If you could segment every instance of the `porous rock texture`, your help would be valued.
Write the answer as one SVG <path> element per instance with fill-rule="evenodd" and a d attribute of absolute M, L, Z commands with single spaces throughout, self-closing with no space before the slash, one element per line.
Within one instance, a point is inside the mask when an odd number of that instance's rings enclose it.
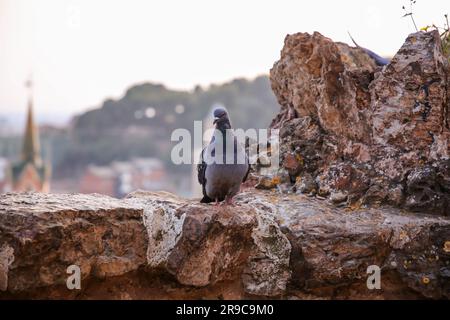
<path fill-rule="evenodd" d="M 426 212 L 439 215 L 450 215 L 450 179 L 449 78 L 450 74 L 448 60 L 443 54 L 438 31 L 412 33 L 389 64 L 378 68 L 363 50 L 330 40 L 317 32 L 313 34 L 299 33 L 287 36 L 279 60 L 273 66 L 270 76 L 273 90 L 281 106 L 280 114 L 273 120 L 271 128 L 280 129 L 282 166 L 298 187 L 305 178 L 310 186 L 303 191 L 330 198 L 334 202 L 343 202 L 347 204 L 387 204 L 419 212 Z"/>
<path fill-rule="evenodd" d="M 448 218 L 425 215 L 407 214 L 397 209 L 343 209 L 304 195 L 281 195 L 274 191 L 249 190 L 237 195 L 236 206 L 219 206 L 200 204 L 196 201 L 183 199 L 167 193 L 136 192 L 121 200 L 99 195 L 12 193 L 0 195 L 0 298 L 155 299 L 179 298 L 198 299 L 264 298 L 339 299 L 450 298 L 450 222 Z M 81 290 L 69 290 L 66 286 L 69 265 L 78 265 L 81 269 Z M 381 290 L 369 290 L 366 286 L 369 265 L 378 265 L 381 269 Z"/>

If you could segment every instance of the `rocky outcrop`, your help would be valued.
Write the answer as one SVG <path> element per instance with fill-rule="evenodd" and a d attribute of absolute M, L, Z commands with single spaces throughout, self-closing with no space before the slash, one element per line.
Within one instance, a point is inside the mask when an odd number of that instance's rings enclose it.
<path fill-rule="evenodd" d="M 224 298 L 263 297 L 316 299 L 321 298 L 450 298 L 450 219 L 405 213 L 396 209 L 351 209 L 338 208 L 323 201 L 301 195 L 279 195 L 273 192 L 254 190 L 238 195 L 236 205 L 231 207 L 200 204 L 196 201 L 186 200 L 167 193 L 136 192 L 122 200 L 96 195 L 0 194 L 0 298 L 103 298 L 126 299 L 180 298 Z M 67 267 L 75 264 L 81 268 L 81 290 L 70 290 L 65 286 L 68 276 Z M 381 268 L 381 290 L 367 289 L 367 267 L 375 264 Z"/>
<path fill-rule="evenodd" d="M 315 185 L 307 190 L 315 189 L 320 196 L 339 199 L 348 204 L 388 204 L 419 212 L 425 212 L 442 215 L 450 215 L 450 177 L 449 76 L 450 72 L 448 62 L 442 51 L 439 32 L 433 31 L 412 34 L 387 66 L 378 68 L 363 50 L 336 43 L 316 32 L 312 35 L 301 33 L 287 36 L 280 58 L 271 70 L 271 81 L 273 90 L 281 106 L 280 114 L 273 120 L 272 128 L 280 128 L 282 165 L 293 181 L 311 176 Z"/>

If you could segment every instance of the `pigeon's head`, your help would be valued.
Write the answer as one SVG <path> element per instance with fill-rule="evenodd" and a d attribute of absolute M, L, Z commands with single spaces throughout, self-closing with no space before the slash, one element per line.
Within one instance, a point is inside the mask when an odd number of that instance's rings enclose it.
<path fill-rule="evenodd" d="M 223 108 L 216 108 L 213 113 L 214 117 L 214 120 L 213 124 L 217 126 L 215 127 L 229 129 L 231 128 L 230 120 L 229 120 L 227 111 Z"/>

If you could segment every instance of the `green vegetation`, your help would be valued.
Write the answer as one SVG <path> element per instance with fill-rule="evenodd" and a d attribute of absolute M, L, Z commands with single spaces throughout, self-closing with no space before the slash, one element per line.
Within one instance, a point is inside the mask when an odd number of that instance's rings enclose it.
<path fill-rule="evenodd" d="M 446 24 L 446 26 L 443 33 L 441 35 L 442 42 L 444 54 L 448 57 L 450 63 L 450 28 L 449 23 L 448 14 L 445 14 Z"/>

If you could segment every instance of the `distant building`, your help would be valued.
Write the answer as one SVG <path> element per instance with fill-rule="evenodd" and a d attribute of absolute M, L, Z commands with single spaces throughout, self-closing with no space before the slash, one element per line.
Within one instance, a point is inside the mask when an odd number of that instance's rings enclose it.
<path fill-rule="evenodd" d="M 82 178 L 81 178 L 79 191 L 82 193 L 98 193 L 113 196 L 117 195 L 116 194 L 117 176 L 113 169 L 109 167 L 91 165 L 87 167 L 87 168 Z"/>
<path fill-rule="evenodd" d="M 26 123 L 25 133 L 23 141 L 23 148 L 21 158 L 18 162 L 12 164 L 11 171 L 11 180 L 12 190 L 18 192 L 29 191 L 44 192 L 48 192 L 50 188 L 50 176 L 51 170 L 50 165 L 42 160 L 40 152 L 40 145 L 38 129 L 34 122 L 32 98 L 30 93 Z M 30 81 L 28 87 L 31 88 L 31 84 Z"/>
<path fill-rule="evenodd" d="M 121 197 L 135 190 L 142 189 L 140 190 L 154 191 L 167 188 L 166 179 L 166 172 L 163 164 L 160 160 L 152 158 L 136 158 L 129 161 L 114 161 L 108 166 L 100 166 L 92 165 L 88 166 L 81 180 L 79 191 L 82 193 L 99 193 L 117 197 Z"/>

